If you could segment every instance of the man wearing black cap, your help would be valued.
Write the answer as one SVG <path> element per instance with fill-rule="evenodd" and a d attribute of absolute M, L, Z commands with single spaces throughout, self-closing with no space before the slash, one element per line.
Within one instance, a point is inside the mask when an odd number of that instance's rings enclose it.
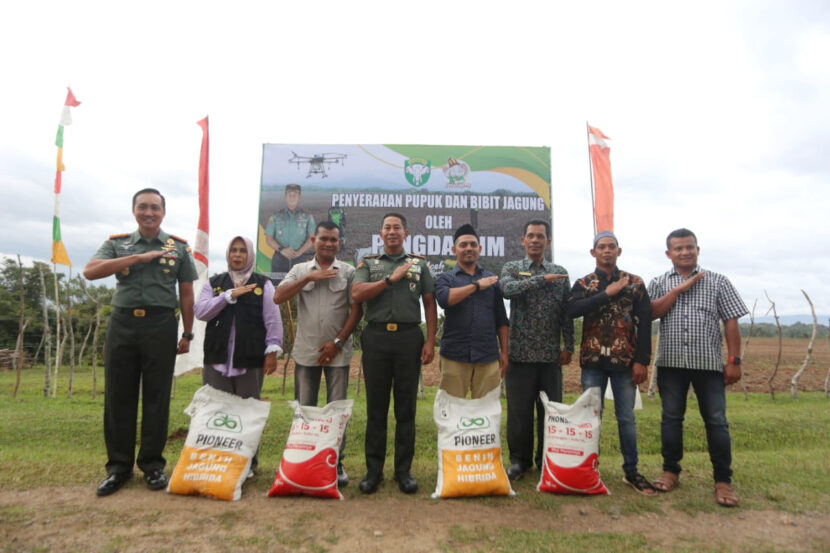
<path fill-rule="evenodd" d="M 622 252 L 615 235 L 609 231 L 602 231 L 596 235 L 590 254 L 596 259 L 596 271 L 575 281 L 566 305 L 567 313 L 573 317 L 583 316 L 583 328 L 580 354 L 581 378 L 583 390 L 593 387 L 601 387 L 603 396 L 609 380 L 613 393 L 620 445 L 623 460 L 624 482 L 643 495 L 656 496 L 656 490 L 638 471 L 638 458 L 636 425 L 634 410 L 637 385 L 647 380 L 651 349 L 651 305 L 643 280 L 638 276 L 619 270 L 615 262 Z"/>
<path fill-rule="evenodd" d="M 297 184 L 288 184 L 285 188 L 285 201 L 286 207 L 280 210 L 270 217 L 265 229 L 266 241 L 270 247 L 274 249 L 271 266 L 272 278 L 279 282 L 283 279 L 292 266 L 308 259 L 306 254 L 312 247 L 312 239 L 316 226 L 313 216 L 298 207 L 301 196 L 301 187 Z"/>
<path fill-rule="evenodd" d="M 439 387 L 457 397 L 465 397 L 469 391 L 473 399 L 481 397 L 499 385 L 507 366 L 509 324 L 497 276 L 481 268 L 477 263 L 482 250 L 476 231 L 471 224 L 464 224 L 456 230 L 452 250 L 458 261 L 455 268 L 438 276 L 435 283 L 437 303 L 446 311 L 440 350 L 441 380 Z"/>

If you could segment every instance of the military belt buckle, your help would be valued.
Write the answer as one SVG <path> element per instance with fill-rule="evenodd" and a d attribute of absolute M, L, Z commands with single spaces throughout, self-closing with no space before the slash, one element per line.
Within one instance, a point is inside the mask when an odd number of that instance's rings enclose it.
<path fill-rule="evenodd" d="M 145 317 L 146 313 L 147 312 L 143 309 L 134 309 L 132 313 L 134 317 Z"/>
<path fill-rule="evenodd" d="M 399 329 L 397 323 L 387 323 L 386 326 L 386 330 L 390 332 L 395 332 Z"/>

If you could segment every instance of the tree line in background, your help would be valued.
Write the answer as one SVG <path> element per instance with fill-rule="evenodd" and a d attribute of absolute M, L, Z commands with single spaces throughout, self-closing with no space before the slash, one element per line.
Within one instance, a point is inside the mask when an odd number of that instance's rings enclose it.
<path fill-rule="evenodd" d="M 76 366 L 89 365 L 93 366 L 93 381 L 98 361 L 102 357 L 108 316 L 111 312 L 111 301 L 114 290 L 104 285 L 92 285 L 80 275 L 56 273 L 47 263 L 36 262 L 30 267 L 22 266 L 18 260 L 6 257 L 0 264 L 0 370 L 41 365 L 45 367 L 44 396 L 57 394 L 56 383 L 59 368 L 68 364 L 70 371 L 68 396 L 72 394 L 72 375 Z M 828 337 L 830 327 L 822 324 L 812 325 L 798 322 L 790 325 L 754 322 L 754 306 L 752 322 L 740 324 L 743 337 L 777 337 L 781 339 L 811 339 L 806 365 L 814 339 Z M 296 311 L 296 299 L 292 299 L 291 307 L 285 305 L 281 311 L 284 323 L 286 352 L 292 351 L 294 333 L 290 331 L 296 324 L 289 314 Z M 360 349 L 360 335 L 365 323 L 361 321 L 354 335 L 356 348 Z M 575 320 L 575 332 L 577 340 L 581 333 L 582 318 Z M 656 320 L 652 327 L 652 333 L 656 335 L 660 326 Z M 443 321 L 443 313 L 439 321 L 439 340 Z M 18 346 L 21 352 L 19 360 L 15 355 Z M 290 358 L 290 352 L 285 359 L 286 366 Z"/>

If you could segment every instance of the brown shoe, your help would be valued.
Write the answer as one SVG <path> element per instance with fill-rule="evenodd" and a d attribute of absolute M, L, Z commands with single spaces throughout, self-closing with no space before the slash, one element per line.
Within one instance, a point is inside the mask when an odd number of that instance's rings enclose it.
<path fill-rule="evenodd" d="M 654 482 L 654 486 L 659 492 L 663 492 L 665 493 L 670 492 L 679 485 L 679 475 L 669 471 L 664 471 Z"/>
<path fill-rule="evenodd" d="M 734 507 L 738 506 L 738 499 L 737 495 L 729 483 L 723 482 L 715 482 L 714 492 L 716 503 L 724 507 Z"/>

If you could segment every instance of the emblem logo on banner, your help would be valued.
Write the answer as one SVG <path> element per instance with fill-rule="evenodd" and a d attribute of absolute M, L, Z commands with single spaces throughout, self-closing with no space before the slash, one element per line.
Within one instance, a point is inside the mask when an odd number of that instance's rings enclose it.
<path fill-rule="evenodd" d="M 447 166 L 442 169 L 447 181 L 447 188 L 470 188 L 471 185 L 468 180 L 471 172 L 469 165 L 463 161 L 450 157 L 447 161 Z"/>
<path fill-rule="evenodd" d="M 426 184 L 431 174 L 431 162 L 422 158 L 411 158 L 405 161 L 404 172 L 407 181 L 414 187 L 418 188 Z"/>

